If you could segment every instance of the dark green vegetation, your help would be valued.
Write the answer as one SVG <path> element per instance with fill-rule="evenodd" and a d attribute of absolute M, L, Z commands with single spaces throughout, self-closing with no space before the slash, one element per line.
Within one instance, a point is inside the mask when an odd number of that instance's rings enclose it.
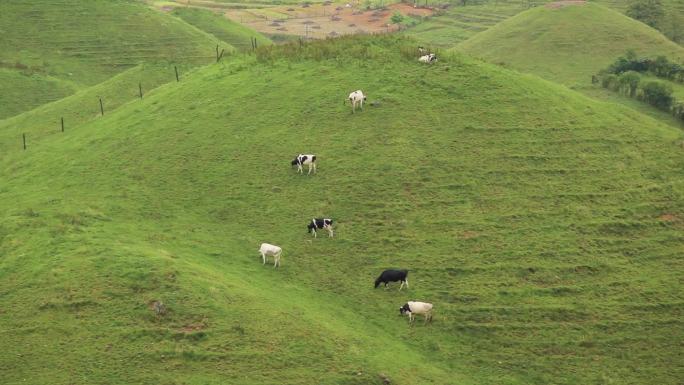
<path fill-rule="evenodd" d="M 12 180 L 0 186 L 0 366 L 4 384 L 380 384 L 381 371 L 396 384 L 677 384 L 684 375 L 680 366 L 682 331 L 681 256 L 684 228 L 683 133 L 627 109 L 591 100 L 566 88 L 456 54 L 430 66 L 419 65 L 411 54 L 416 42 L 390 37 L 359 37 L 317 42 L 307 46 L 262 47 L 255 56 L 236 56 L 198 71 L 63 134 L 42 125 L 31 126 L 29 150 L 20 150 L 18 118 L 0 125 L 0 180 Z M 409 328 L 397 309 L 408 298 L 435 303 L 435 323 Z M 384 267 L 410 268 L 410 291 L 372 290 L 373 280 Z M 312 240 L 305 232 L 306 221 L 321 214 L 337 220 L 337 238 Z M 296 153 L 312 151 L 320 156 L 318 176 L 297 176 L 288 163 Z M 256 248 L 264 241 L 284 246 L 283 268 L 262 267 Z M 350 90 L 361 88 L 378 104 L 352 116 L 342 101 Z M 150 307 L 155 299 L 166 303 L 169 313 L 157 318 Z"/>
<path fill-rule="evenodd" d="M 228 19 L 219 13 L 213 12 L 208 10 L 195 8 L 177 8 L 171 13 L 179 17 L 188 23 L 215 36 L 222 41 L 242 50 L 252 50 L 251 39 L 256 38 L 258 46 L 272 43 L 267 37 L 249 28 Z"/>
<path fill-rule="evenodd" d="M 191 65 L 206 64 L 214 60 L 215 38 L 177 19 L 151 9 L 140 2 L 132 0 L 2 0 L 0 5 L 0 80 L 3 86 L 3 94 L 0 98 L 0 119 L 25 111 L 104 81 L 117 74 L 143 63 L 165 63 Z M 222 47 L 229 51 L 231 47 L 224 43 Z"/>
<path fill-rule="evenodd" d="M 639 58 L 632 50 L 625 55 L 620 57 L 607 68 L 600 72 L 600 81 L 603 87 L 644 101 L 665 112 L 669 112 L 678 119 L 684 121 L 684 101 L 679 101 L 673 96 L 674 92 L 672 84 L 678 84 L 683 90 L 684 76 L 684 66 L 670 61 L 664 55 L 656 58 Z M 657 77 L 659 80 L 649 80 L 648 77 Z"/>

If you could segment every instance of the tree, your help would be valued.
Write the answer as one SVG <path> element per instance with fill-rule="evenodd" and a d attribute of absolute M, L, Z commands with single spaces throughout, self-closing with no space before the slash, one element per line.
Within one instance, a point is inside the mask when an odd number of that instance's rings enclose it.
<path fill-rule="evenodd" d="M 640 21 L 656 29 L 662 21 L 664 16 L 664 12 L 661 0 L 635 0 L 628 8 L 626 14 L 632 18 Z"/>
<path fill-rule="evenodd" d="M 672 94 L 673 91 L 670 85 L 655 81 L 646 82 L 642 87 L 644 98 L 648 103 L 662 110 L 668 111 L 673 103 L 674 101 Z"/>
<path fill-rule="evenodd" d="M 619 80 L 621 90 L 626 93 L 631 97 L 634 97 L 640 81 L 640 76 L 638 72 L 632 71 L 627 71 L 620 75 Z"/>

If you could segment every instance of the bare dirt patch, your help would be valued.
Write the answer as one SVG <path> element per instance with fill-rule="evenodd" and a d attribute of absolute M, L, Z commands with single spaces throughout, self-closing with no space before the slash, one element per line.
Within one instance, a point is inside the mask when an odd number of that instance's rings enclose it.
<path fill-rule="evenodd" d="M 549 3 L 548 3 L 544 6 L 547 8 L 556 9 L 565 7 L 570 6 L 578 6 L 585 5 L 587 1 L 581 0 L 566 0 L 564 1 L 560 1 Z"/>
<path fill-rule="evenodd" d="M 473 231 L 465 231 L 461 234 L 461 238 L 464 239 L 470 239 L 478 237 L 479 235 L 477 232 Z"/>
<path fill-rule="evenodd" d="M 659 220 L 665 222 L 677 222 L 681 219 L 679 217 L 673 214 L 669 213 L 665 213 L 658 217 Z"/>
<path fill-rule="evenodd" d="M 246 25 L 262 33 L 269 34 L 286 34 L 320 39 L 328 37 L 348 34 L 392 32 L 398 30 L 399 26 L 391 23 L 390 18 L 396 11 L 406 16 L 420 17 L 433 15 L 434 10 L 427 8 L 416 8 L 407 4 L 393 4 L 382 9 L 374 10 L 365 10 L 355 7 L 339 6 L 339 4 L 332 4 L 327 6 L 322 4 L 314 4 L 307 8 L 295 8 L 284 6 L 259 9 L 238 9 L 226 10 L 225 16 L 232 20 Z M 290 27 L 285 31 L 273 24 L 276 19 L 280 22 L 285 19 Z M 317 25 L 315 29 L 310 25 Z"/>

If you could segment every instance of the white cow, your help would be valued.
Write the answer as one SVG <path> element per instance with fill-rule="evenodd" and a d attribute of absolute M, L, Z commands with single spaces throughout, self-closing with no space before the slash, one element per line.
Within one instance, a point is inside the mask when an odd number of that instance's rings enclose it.
<path fill-rule="evenodd" d="M 308 176 L 313 169 L 314 175 L 316 172 L 316 155 L 312 154 L 299 154 L 291 163 L 292 167 L 296 165 L 298 169 L 298 173 L 303 173 L 302 165 L 308 165 Z"/>
<path fill-rule="evenodd" d="M 281 247 L 266 243 L 262 243 L 260 247 L 259 251 L 262 256 L 263 264 L 267 263 L 266 262 L 267 256 L 274 256 L 274 268 L 280 266 L 280 258 L 282 253 L 282 249 Z"/>
<path fill-rule="evenodd" d="M 425 317 L 425 322 L 432 321 L 432 315 L 433 305 L 430 303 L 410 301 L 400 307 L 400 314 L 408 314 L 410 323 L 414 322 L 415 318 L 415 314 L 423 314 Z"/>
<path fill-rule="evenodd" d="M 351 93 L 350 93 L 348 98 L 350 101 L 352 105 L 352 112 L 353 114 L 358 103 L 359 106 L 362 111 L 363 103 L 367 98 L 363 93 L 361 90 L 358 90 Z"/>
<path fill-rule="evenodd" d="M 419 59 L 420 62 L 425 63 L 432 63 L 437 61 L 437 57 L 435 54 L 431 53 L 430 54 L 422 56 Z"/>

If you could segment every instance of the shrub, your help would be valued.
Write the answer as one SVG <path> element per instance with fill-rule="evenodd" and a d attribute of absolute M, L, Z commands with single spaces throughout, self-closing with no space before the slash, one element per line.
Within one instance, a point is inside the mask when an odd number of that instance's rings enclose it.
<path fill-rule="evenodd" d="M 638 72 L 634 71 L 627 71 L 620 75 L 618 80 L 620 85 L 620 91 L 627 93 L 630 97 L 634 97 L 636 93 L 638 86 L 640 82 L 640 76 Z"/>
<path fill-rule="evenodd" d="M 662 110 L 669 111 L 674 100 L 672 96 L 673 89 L 669 85 L 655 81 L 646 82 L 642 87 L 643 95 L 644 100 L 650 104 Z"/>
<path fill-rule="evenodd" d="M 402 22 L 404 20 L 404 16 L 399 12 L 397 10 L 391 17 L 391 19 L 390 19 L 393 24 L 397 24 Z"/>
<path fill-rule="evenodd" d="M 607 88 L 615 90 L 618 86 L 618 79 L 617 75 L 613 74 L 610 74 L 604 77 L 603 76 L 601 83 L 604 88 Z"/>

